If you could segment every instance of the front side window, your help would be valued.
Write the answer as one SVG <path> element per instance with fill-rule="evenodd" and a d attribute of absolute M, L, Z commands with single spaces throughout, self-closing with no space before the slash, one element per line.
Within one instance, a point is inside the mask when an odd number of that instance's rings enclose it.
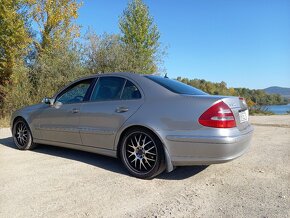
<path fill-rule="evenodd" d="M 57 97 L 56 101 L 60 102 L 64 104 L 73 103 L 79 103 L 83 101 L 84 101 L 85 97 L 92 82 L 92 79 L 87 79 L 72 85 L 73 86 L 69 87 Z"/>
<path fill-rule="evenodd" d="M 124 100 L 137 99 L 141 98 L 141 94 L 137 87 L 131 82 L 127 80 L 122 94 L 121 99 Z"/>
<path fill-rule="evenodd" d="M 125 79 L 124 78 L 116 77 L 100 77 L 96 85 L 92 94 L 91 100 L 94 101 L 98 101 L 115 100 L 120 99 L 121 94 L 125 81 Z"/>

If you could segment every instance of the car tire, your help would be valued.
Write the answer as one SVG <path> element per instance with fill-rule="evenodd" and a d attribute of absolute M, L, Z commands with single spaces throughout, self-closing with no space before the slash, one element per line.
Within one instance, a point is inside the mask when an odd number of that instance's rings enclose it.
<path fill-rule="evenodd" d="M 163 146 L 161 142 L 157 136 L 150 131 L 143 129 L 136 128 L 128 131 L 125 134 L 122 138 L 120 146 L 120 157 L 124 165 L 131 175 L 138 178 L 145 179 L 149 179 L 154 177 L 164 171 L 165 167 L 165 160 Z"/>
<path fill-rule="evenodd" d="M 30 129 L 27 123 L 23 118 L 19 118 L 14 122 L 12 130 L 13 138 L 14 142 L 18 148 L 18 149 L 23 150 L 31 150 L 35 148 L 36 146 L 36 145 L 33 141 L 33 137 Z"/>

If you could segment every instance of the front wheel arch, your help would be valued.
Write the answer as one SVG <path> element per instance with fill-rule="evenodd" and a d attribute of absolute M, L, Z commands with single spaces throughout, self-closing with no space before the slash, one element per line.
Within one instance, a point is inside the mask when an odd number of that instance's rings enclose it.
<path fill-rule="evenodd" d="M 20 119 L 25 121 L 28 126 L 29 126 L 27 122 L 24 117 L 20 116 L 18 116 L 14 118 L 12 124 L 11 128 L 13 128 L 14 124 L 19 120 L 20 120 Z"/>

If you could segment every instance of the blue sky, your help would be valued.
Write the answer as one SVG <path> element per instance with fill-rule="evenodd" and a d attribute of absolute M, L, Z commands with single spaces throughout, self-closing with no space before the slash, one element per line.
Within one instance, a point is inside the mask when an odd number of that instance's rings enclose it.
<path fill-rule="evenodd" d="M 148 6 L 161 34 L 161 41 L 164 46 L 168 46 L 168 54 L 165 60 L 164 66 L 169 77 L 174 78 L 178 76 L 182 77 L 203 79 L 215 82 L 225 81 L 229 87 L 243 87 L 259 89 L 274 86 L 290 87 L 290 0 L 165 0 L 143 0 Z M 127 4 L 128 0 L 84 0 L 83 5 L 79 11 L 79 16 L 77 23 L 81 25 L 83 34 L 90 26 L 97 34 L 108 33 L 119 33 L 118 19 Z"/>

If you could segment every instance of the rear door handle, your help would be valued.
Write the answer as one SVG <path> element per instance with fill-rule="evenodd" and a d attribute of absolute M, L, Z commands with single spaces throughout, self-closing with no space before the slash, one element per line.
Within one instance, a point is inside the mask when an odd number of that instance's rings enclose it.
<path fill-rule="evenodd" d="M 72 108 L 72 113 L 78 113 L 79 111 L 79 109 L 75 108 L 73 110 Z"/>
<path fill-rule="evenodd" d="M 126 107 L 117 107 L 115 111 L 118 113 L 128 112 L 126 111 L 130 110 Z"/>

